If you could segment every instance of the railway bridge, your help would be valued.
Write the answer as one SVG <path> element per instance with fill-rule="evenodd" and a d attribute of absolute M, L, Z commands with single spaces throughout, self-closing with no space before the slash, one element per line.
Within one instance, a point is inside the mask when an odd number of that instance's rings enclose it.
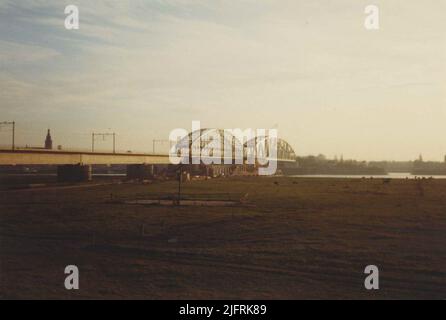
<path fill-rule="evenodd" d="M 0 166 L 21 166 L 46 165 L 57 166 L 58 180 L 62 182 L 74 182 L 91 180 L 92 174 L 92 165 L 127 165 L 127 177 L 141 179 L 153 175 L 155 167 L 159 165 L 167 166 L 172 164 L 170 160 L 169 154 L 134 153 L 97 152 L 75 151 L 36 149 L 24 149 L 16 148 L 13 150 L 0 149 Z M 296 161 L 296 155 L 292 147 L 285 140 L 279 139 L 276 141 L 277 147 L 277 157 L 268 159 L 277 161 L 278 167 L 283 166 L 295 165 Z M 229 166 L 225 164 L 224 153 L 222 149 L 221 156 L 222 158 L 221 165 L 214 167 L 215 170 L 220 170 L 223 174 L 228 172 Z M 245 148 L 250 144 L 231 140 L 232 154 L 235 154 L 237 146 Z M 204 128 L 199 136 L 202 142 L 207 140 L 206 132 Z M 187 139 L 192 155 L 193 135 L 189 135 Z M 206 144 L 205 143 L 200 145 L 201 153 Z M 243 157 L 245 163 L 247 157 L 246 150 Z M 232 168 L 234 168 L 238 164 L 232 164 Z M 215 129 L 222 134 L 224 131 Z M 213 157 L 213 155 L 208 155 L 208 157 Z"/>

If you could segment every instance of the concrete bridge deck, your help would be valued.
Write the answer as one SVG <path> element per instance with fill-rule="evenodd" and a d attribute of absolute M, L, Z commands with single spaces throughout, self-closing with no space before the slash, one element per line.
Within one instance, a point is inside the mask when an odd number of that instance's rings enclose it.
<path fill-rule="evenodd" d="M 59 182 L 71 182 L 88 181 L 92 179 L 92 165 L 127 165 L 127 176 L 131 178 L 142 179 L 154 175 L 154 165 L 171 164 L 168 154 L 117 153 L 90 152 L 84 151 L 66 151 L 38 149 L 24 149 L 8 150 L 0 149 L 0 166 L 31 165 L 53 165 L 57 166 L 57 173 Z M 285 163 L 288 162 L 293 163 L 293 160 L 285 159 L 276 161 Z"/>
<path fill-rule="evenodd" d="M 133 153 L 123 153 L 76 151 L 68 151 L 29 149 L 22 149 L 10 150 L 0 149 L 0 165 L 121 165 L 144 164 L 170 164 L 169 158 L 169 154 L 155 154 Z M 284 159 L 277 159 L 278 162 L 287 162 L 294 163 L 296 160 Z"/>
<path fill-rule="evenodd" d="M 0 150 L 0 165 L 111 165 L 120 164 L 124 165 L 139 164 L 169 164 L 169 156 L 166 155 L 131 153 L 105 153 L 97 152 L 71 151 L 39 150 L 33 149 L 29 150 L 21 149 L 16 150 Z"/>

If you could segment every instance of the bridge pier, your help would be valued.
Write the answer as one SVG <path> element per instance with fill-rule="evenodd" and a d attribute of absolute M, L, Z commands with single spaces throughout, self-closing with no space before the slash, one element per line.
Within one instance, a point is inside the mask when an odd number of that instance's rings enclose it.
<path fill-rule="evenodd" d="M 91 165 L 61 165 L 57 167 L 57 178 L 58 182 L 84 182 L 92 180 L 92 169 Z"/>
<path fill-rule="evenodd" d="M 127 165 L 127 179 L 137 180 L 141 180 L 150 179 L 154 177 L 154 165 L 138 164 L 133 164 L 131 165 Z"/>

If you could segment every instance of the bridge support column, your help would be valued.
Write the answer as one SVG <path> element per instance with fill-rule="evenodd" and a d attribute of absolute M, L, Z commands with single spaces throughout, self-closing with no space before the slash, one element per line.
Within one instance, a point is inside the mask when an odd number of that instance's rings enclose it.
<path fill-rule="evenodd" d="M 150 179 L 154 177 L 154 165 L 136 164 L 132 165 L 127 165 L 127 177 L 128 179 L 137 180 L 141 180 Z"/>
<path fill-rule="evenodd" d="M 57 178 L 58 182 L 84 182 L 92 180 L 92 169 L 91 165 L 62 165 L 57 167 Z"/>

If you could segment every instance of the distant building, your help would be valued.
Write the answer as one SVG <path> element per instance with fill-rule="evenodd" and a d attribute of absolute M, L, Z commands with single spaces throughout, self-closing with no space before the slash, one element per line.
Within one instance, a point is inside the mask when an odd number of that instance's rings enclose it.
<path fill-rule="evenodd" d="M 45 147 L 43 148 L 48 149 L 50 150 L 53 149 L 53 144 L 50 132 L 50 129 L 48 129 L 47 135 L 45 141 Z"/>

